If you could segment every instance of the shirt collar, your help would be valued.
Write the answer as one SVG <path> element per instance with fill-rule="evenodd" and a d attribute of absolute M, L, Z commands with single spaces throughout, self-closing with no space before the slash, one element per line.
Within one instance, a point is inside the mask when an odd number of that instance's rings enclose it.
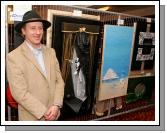
<path fill-rule="evenodd" d="M 37 48 L 32 47 L 32 45 L 28 42 L 26 40 L 26 44 L 34 54 L 39 54 L 37 53 L 42 52 L 42 47 L 41 44 L 39 48 Z"/>

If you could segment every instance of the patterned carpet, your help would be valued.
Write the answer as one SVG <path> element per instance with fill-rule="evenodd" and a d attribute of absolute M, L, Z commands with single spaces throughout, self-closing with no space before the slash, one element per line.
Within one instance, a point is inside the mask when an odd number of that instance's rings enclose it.
<path fill-rule="evenodd" d="M 154 101 L 150 101 L 142 99 L 135 102 L 127 104 L 125 103 L 123 104 L 123 108 L 120 110 L 111 109 L 110 115 L 106 115 L 109 113 L 107 112 L 105 112 L 105 115 L 100 117 L 99 117 L 95 115 L 90 113 L 88 114 L 81 114 L 75 115 L 77 114 L 72 114 L 68 113 L 67 116 L 69 117 L 60 117 L 59 121 L 87 121 L 91 120 L 106 121 L 154 121 L 155 119 L 155 108 Z M 18 116 L 17 111 L 16 109 L 11 108 L 11 119 L 12 121 L 16 121 L 18 120 Z M 6 111 L 6 120 L 8 120 L 8 115 Z"/>
<path fill-rule="evenodd" d="M 113 117 L 106 119 L 104 120 L 107 121 L 155 121 L 155 106 L 153 106 L 139 110 L 133 112 L 127 113 Z"/>
<path fill-rule="evenodd" d="M 72 115 L 67 118 L 61 118 L 58 120 L 65 121 L 86 121 L 93 120 L 110 121 L 154 121 L 155 119 L 155 107 L 154 103 L 149 101 L 143 100 L 142 99 L 135 102 L 128 104 L 123 103 L 123 108 L 120 110 L 111 109 L 110 115 L 106 115 L 109 113 L 107 112 L 105 112 L 105 115 L 100 117 L 97 116 L 93 114 L 87 114 L 75 115 L 77 116 Z"/>

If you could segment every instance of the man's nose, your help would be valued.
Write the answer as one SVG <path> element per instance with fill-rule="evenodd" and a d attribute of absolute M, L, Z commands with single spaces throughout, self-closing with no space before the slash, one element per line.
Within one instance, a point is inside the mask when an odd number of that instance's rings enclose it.
<path fill-rule="evenodd" d="M 42 32 L 42 30 L 41 29 L 37 29 L 36 32 L 36 34 L 41 34 Z"/>

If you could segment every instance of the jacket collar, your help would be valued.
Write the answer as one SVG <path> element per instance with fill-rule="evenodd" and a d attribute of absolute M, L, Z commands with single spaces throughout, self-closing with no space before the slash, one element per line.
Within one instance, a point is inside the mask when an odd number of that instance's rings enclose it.
<path fill-rule="evenodd" d="M 50 55 L 47 49 L 44 45 L 41 45 L 42 50 L 43 54 L 45 67 L 47 72 L 47 78 L 46 78 L 41 69 L 41 68 L 33 55 L 32 51 L 30 49 L 27 45 L 25 41 L 24 41 L 21 47 L 22 50 L 24 55 L 27 59 L 33 63 L 33 64 L 45 78 L 49 81 L 50 81 Z"/>

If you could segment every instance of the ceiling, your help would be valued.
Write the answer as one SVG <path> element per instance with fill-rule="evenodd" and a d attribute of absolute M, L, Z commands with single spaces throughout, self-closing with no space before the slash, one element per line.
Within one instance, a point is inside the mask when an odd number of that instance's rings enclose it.
<path fill-rule="evenodd" d="M 155 6 L 153 5 L 82 5 L 82 7 L 97 9 L 98 9 L 102 8 L 107 7 L 106 10 L 107 11 L 122 13 L 128 14 L 131 15 L 146 17 L 156 18 L 155 17 Z"/>

